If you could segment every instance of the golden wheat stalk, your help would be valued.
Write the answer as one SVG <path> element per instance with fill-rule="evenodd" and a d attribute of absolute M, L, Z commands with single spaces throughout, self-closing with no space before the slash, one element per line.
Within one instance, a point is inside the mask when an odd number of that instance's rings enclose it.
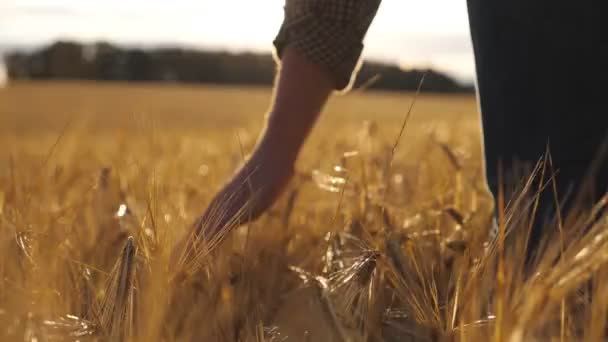
<path fill-rule="evenodd" d="M 109 338 L 116 341 L 123 341 L 127 339 L 132 335 L 134 326 L 135 298 L 136 249 L 134 237 L 129 237 L 125 243 L 120 256 L 112 271 L 105 290 L 105 296 L 101 304 L 99 321 L 104 333 Z"/>

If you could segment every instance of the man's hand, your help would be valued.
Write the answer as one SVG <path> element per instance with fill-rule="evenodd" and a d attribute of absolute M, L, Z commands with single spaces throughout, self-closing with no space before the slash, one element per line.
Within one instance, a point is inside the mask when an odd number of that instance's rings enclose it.
<path fill-rule="evenodd" d="M 262 142 L 256 149 L 254 153 L 237 172 L 233 177 L 214 198 L 203 215 L 197 223 L 196 235 L 210 242 L 219 240 L 233 228 L 239 225 L 256 219 L 275 202 L 293 175 L 294 159 L 286 158 L 279 152 L 275 146 Z"/>

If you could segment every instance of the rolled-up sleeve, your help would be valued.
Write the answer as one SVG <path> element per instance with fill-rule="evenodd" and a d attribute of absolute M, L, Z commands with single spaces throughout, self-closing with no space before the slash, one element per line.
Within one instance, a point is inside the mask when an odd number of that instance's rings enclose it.
<path fill-rule="evenodd" d="M 280 60 L 286 47 L 294 48 L 312 62 L 321 66 L 330 72 L 335 82 L 335 89 L 342 90 L 349 87 L 355 77 L 363 47 L 363 40 L 382 0 L 286 0 L 284 21 L 274 42 L 276 59 Z"/>

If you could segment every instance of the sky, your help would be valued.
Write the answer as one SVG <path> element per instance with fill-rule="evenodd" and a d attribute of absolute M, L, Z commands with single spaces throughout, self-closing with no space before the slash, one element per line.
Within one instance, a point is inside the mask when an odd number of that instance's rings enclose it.
<path fill-rule="evenodd" d="M 271 43 L 282 21 L 284 0 L 37 0 L 0 0 L 0 45 L 29 45 L 45 43 L 58 39 L 71 39 L 86 42 L 101 40 L 124 44 L 153 45 L 180 45 L 198 48 L 210 48 L 237 51 L 269 52 L 272 48 Z M 431 67 L 446 72 L 463 81 L 469 82 L 474 79 L 474 67 L 469 34 L 465 0 L 384 0 L 366 39 L 365 56 L 371 59 L 394 63 L 407 67 Z"/>

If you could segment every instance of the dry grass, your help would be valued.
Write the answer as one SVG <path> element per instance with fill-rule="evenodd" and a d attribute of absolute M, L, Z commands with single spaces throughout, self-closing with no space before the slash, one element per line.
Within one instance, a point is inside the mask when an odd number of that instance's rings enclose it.
<path fill-rule="evenodd" d="M 411 94 L 378 94 L 349 96 L 335 100 L 302 155 L 298 175 L 283 198 L 259 221 L 237 230 L 214 254 L 191 261 L 187 270 L 168 263 L 172 247 L 186 232 L 215 191 L 242 160 L 237 133 L 246 150 L 251 148 L 269 97 L 269 90 L 78 84 L 17 84 L 0 90 L 0 297 L 0 339 L 8 341 L 200 341 L 463 341 L 600 340 L 604 338 L 608 299 L 608 218 L 601 202 L 594 210 L 564 219 L 544 243 L 545 249 L 530 271 L 524 268 L 523 250 L 538 183 L 522 181 L 519 193 L 506 201 L 499 238 L 486 243 L 492 210 L 482 182 L 475 102 L 471 97 L 420 96 L 394 158 L 391 153 L 404 114 L 412 98 Z M 551 174 L 544 162 L 539 164 L 537 175 Z"/>

